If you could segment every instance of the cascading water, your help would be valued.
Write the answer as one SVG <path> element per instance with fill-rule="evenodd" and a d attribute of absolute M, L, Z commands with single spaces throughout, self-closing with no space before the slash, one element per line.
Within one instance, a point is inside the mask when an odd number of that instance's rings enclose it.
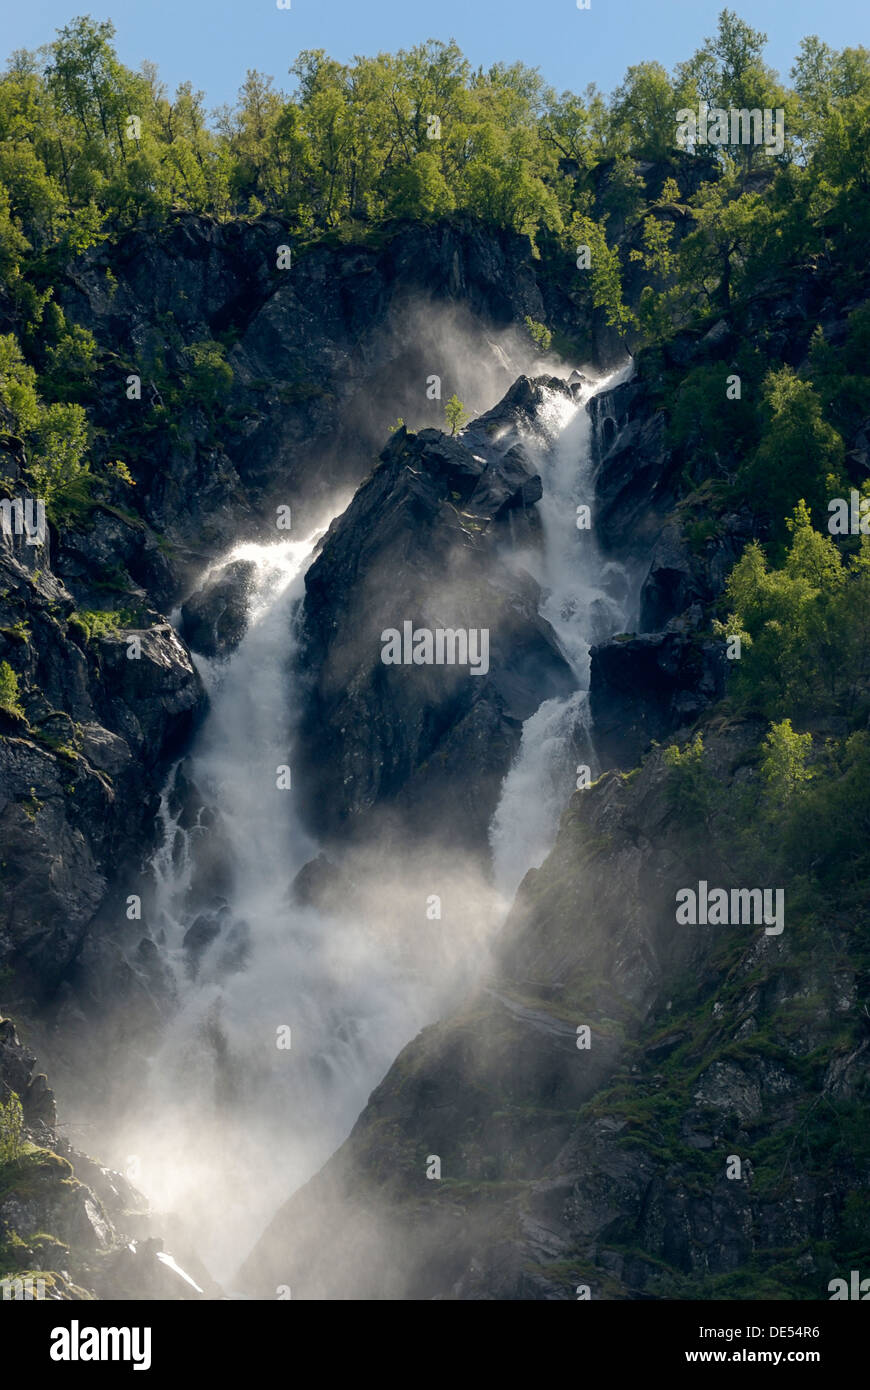
<path fill-rule="evenodd" d="M 554 843 L 557 824 L 573 785 L 578 758 L 596 770 L 589 704 L 590 649 L 594 643 L 627 628 L 633 601 L 631 578 L 622 565 L 604 559 L 594 537 L 594 470 L 592 423 L 587 406 L 592 397 L 620 383 L 631 372 L 629 366 L 585 386 L 574 401 L 555 393 L 539 415 L 538 432 L 526 442 L 542 477 L 543 495 L 538 505 L 543 527 L 543 547 L 515 557 L 537 580 L 542 590 L 541 614 L 551 624 L 576 677 L 577 689 L 569 698 L 545 701 L 524 724 L 520 749 L 505 782 L 490 832 L 496 886 L 509 899 L 530 867 L 539 867 Z M 582 504 L 591 507 L 592 527 L 578 530 L 576 509 Z"/>
<path fill-rule="evenodd" d="M 176 979 L 179 1006 L 146 1067 L 135 1109 L 117 1129 L 113 1147 L 121 1166 L 135 1156 L 134 1179 L 159 1211 L 185 1213 L 180 1237 L 195 1248 L 214 1277 L 226 1282 L 279 1205 L 322 1164 L 344 1139 L 371 1090 L 409 1038 L 441 1009 L 438 978 L 425 979 L 408 946 L 384 927 L 384 911 L 329 918 L 293 902 L 292 878 L 317 851 L 295 812 L 293 789 L 279 789 L 280 769 L 292 764 L 296 643 L 304 576 L 317 540 L 238 547 L 212 570 L 241 559 L 254 562 L 246 635 L 229 660 L 196 660 L 210 695 L 210 711 L 183 770 L 185 786 L 195 788 L 182 805 L 172 776 L 162 803 L 163 842 L 152 864 L 155 882 L 154 931 Z"/>
<path fill-rule="evenodd" d="M 195 659 L 210 695 L 210 711 L 190 754 L 169 780 L 161 809 L 164 838 L 152 864 L 155 892 L 148 919 L 176 983 L 178 1007 L 144 1069 L 134 1101 L 114 1131 L 111 1155 L 128 1170 L 159 1211 L 184 1213 L 177 1235 L 225 1285 L 276 1210 L 343 1141 L 372 1089 L 416 1030 L 442 1013 L 456 984 L 451 971 L 461 959 L 466 987 L 494 922 L 492 898 L 474 884 L 464 894 L 458 937 L 451 944 L 447 922 L 427 934 L 419 911 L 432 880 L 407 863 L 397 869 L 397 894 L 412 892 L 388 911 L 384 886 L 374 902 L 330 917 L 295 903 L 290 889 L 295 875 L 318 852 L 297 816 L 294 790 L 279 786 L 292 755 L 299 675 L 295 660 L 305 573 L 317 540 L 238 546 L 211 570 L 242 560 L 252 562 L 247 630 L 229 659 Z M 553 626 L 577 678 L 577 691 L 566 700 L 547 701 L 525 724 L 519 754 L 503 788 L 491 834 L 500 904 L 530 865 L 543 862 L 572 784 L 574 751 L 588 734 L 589 644 L 623 626 L 628 583 L 621 568 L 602 561 L 591 532 L 575 528 L 576 505 L 592 499 L 591 425 L 585 403 L 612 378 L 586 391 L 579 404 L 553 394 L 528 441 L 543 478 L 541 550 L 516 557 L 542 584 L 542 614 Z"/>

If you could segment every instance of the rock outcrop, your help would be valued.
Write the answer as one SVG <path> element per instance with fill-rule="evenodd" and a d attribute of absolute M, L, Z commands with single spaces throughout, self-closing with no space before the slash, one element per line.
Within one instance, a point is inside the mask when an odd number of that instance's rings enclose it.
<path fill-rule="evenodd" d="M 581 1284 L 599 1298 L 756 1296 L 822 1298 L 857 1237 L 857 1209 L 866 1210 L 866 1147 L 831 1144 L 831 1135 L 866 1103 L 868 1038 L 859 959 L 850 925 L 832 916 L 821 931 L 768 936 L 760 926 L 702 927 L 675 921 L 675 892 L 699 877 L 729 883 L 729 849 L 691 833 L 660 752 L 629 777 L 611 773 L 571 800 L 550 858 L 524 881 L 500 942 L 497 968 L 487 986 L 409 1044 L 373 1094 L 345 1145 L 280 1212 L 241 1271 L 243 1284 L 264 1293 L 281 1275 L 298 1299 L 574 1299 Z M 762 731 L 751 723 L 721 724 L 705 745 L 722 796 L 757 793 L 758 772 L 746 758 Z M 791 1166 L 798 1145 L 805 1159 Z"/>
<path fill-rule="evenodd" d="M 431 429 L 412 435 L 401 427 L 392 437 L 377 468 L 327 534 L 307 575 L 302 663 L 309 689 L 297 743 L 303 799 L 316 831 L 327 840 L 347 836 L 386 843 L 394 833 L 485 851 L 487 831 L 503 779 L 518 745 L 522 724 L 543 700 L 570 692 L 574 681 L 551 628 L 538 614 L 539 591 L 531 577 L 508 568 L 504 537 L 535 543 L 541 484 L 523 448 L 522 436 L 534 429 L 535 412 L 547 392 L 571 392 L 560 381 L 519 379 L 502 403 L 454 438 Z M 392 665 L 383 663 L 384 632 L 403 632 L 405 623 L 419 629 L 485 633 L 488 663 L 475 674 L 470 665 Z"/>
<path fill-rule="evenodd" d="M 168 763 L 188 738 L 204 706 L 204 691 L 184 644 L 142 591 L 127 588 L 123 622 L 93 586 L 108 554 L 126 554 L 119 538 L 130 532 L 130 548 L 142 551 L 141 529 L 100 513 L 90 531 L 66 534 L 60 556 L 51 527 L 42 545 L 30 545 L 24 536 L 0 534 L 0 658 L 9 664 L 19 688 L 17 703 L 0 711 L 0 832 L 5 869 L 0 884 L 0 968 L 15 972 L 16 984 L 7 994 L 44 996 L 56 988 L 77 956 L 89 923 L 103 901 L 112 876 L 122 865 L 137 864 L 154 837 L 155 812 Z M 74 553 L 73 584 L 94 609 L 79 609 L 59 570 Z"/>

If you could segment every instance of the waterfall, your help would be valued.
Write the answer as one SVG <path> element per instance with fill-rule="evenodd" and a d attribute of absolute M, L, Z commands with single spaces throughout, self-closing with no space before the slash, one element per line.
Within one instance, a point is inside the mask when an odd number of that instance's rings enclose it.
<path fill-rule="evenodd" d="M 577 403 L 553 392 L 527 442 L 543 478 L 542 547 L 514 557 L 541 583 L 541 613 L 552 624 L 577 680 L 569 699 L 546 701 L 524 726 L 521 747 L 506 781 L 491 832 L 499 894 L 454 864 L 442 886 L 443 865 L 400 864 L 392 881 L 331 915 L 298 905 L 290 888 L 299 869 L 319 852 L 299 817 L 292 776 L 294 736 L 301 708 L 298 646 L 305 573 L 321 532 L 302 541 L 239 545 L 209 568 L 212 573 L 240 560 L 252 562 L 246 634 L 229 658 L 194 658 L 210 696 L 209 712 L 188 756 L 172 770 L 161 802 L 162 839 L 150 866 L 154 892 L 147 913 L 149 931 L 174 982 L 178 1006 L 142 1067 L 136 1090 L 115 1120 L 106 1156 L 127 1172 L 161 1214 L 161 1229 L 181 1247 L 194 1248 L 212 1275 L 228 1288 L 233 1274 L 285 1199 L 318 1170 L 346 1137 L 372 1090 L 412 1036 L 440 1015 L 479 968 L 499 905 L 529 866 L 544 860 L 571 788 L 578 748 L 592 764 L 588 700 L 589 644 L 623 626 L 629 583 L 621 567 L 602 560 L 592 532 L 576 530 L 576 506 L 592 500 L 591 424 L 584 401 L 613 382 L 604 378 Z M 424 920 L 427 893 L 453 891 L 461 907 L 434 924 Z M 285 767 L 290 769 L 290 789 L 278 785 Z"/>
<path fill-rule="evenodd" d="M 227 660 L 195 658 L 210 696 L 210 710 L 188 758 L 172 773 L 161 803 L 163 839 L 151 865 L 155 891 L 148 924 L 175 979 L 178 1007 L 144 1066 L 137 1094 L 116 1124 L 109 1151 L 161 1213 L 185 1214 L 171 1238 L 195 1248 L 213 1276 L 226 1284 L 279 1205 L 320 1167 L 346 1136 L 370 1093 L 409 1038 L 442 1012 L 448 965 L 441 922 L 427 935 L 419 888 L 412 909 L 398 894 L 393 915 L 383 900 L 332 918 L 296 904 L 290 891 L 294 876 L 318 851 L 299 821 L 292 782 L 292 741 L 300 687 L 295 661 L 305 573 L 318 537 L 301 542 L 238 546 L 210 570 L 241 560 L 253 561 L 248 627 L 240 644 Z M 278 768 L 290 765 L 291 788 L 278 789 Z"/>
<path fill-rule="evenodd" d="M 554 392 L 539 413 L 536 431 L 525 443 L 540 472 L 544 493 L 538 505 L 543 531 L 543 545 L 513 557 L 538 580 L 542 593 L 539 612 L 553 627 L 578 686 L 568 698 L 547 700 L 523 725 L 520 748 L 504 783 L 490 829 L 495 885 L 509 900 L 529 868 L 540 866 L 553 844 L 559 820 L 575 783 L 576 767 L 582 762 L 598 773 L 589 707 L 590 648 L 597 642 L 627 629 L 635 603 L 636 579 L 623 566 L 603 557 L 595 538 L 593 431 L 588 405 L 591 398 L 620 383 L 631 373 L 630 365 L 584 386 L 575 401 Z M 591 528 L 578 529 L 577 507 L 591 507 Z"/>

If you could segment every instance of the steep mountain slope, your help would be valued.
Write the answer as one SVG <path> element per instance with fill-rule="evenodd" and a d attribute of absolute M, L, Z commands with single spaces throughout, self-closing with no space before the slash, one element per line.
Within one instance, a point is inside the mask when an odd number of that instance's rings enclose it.
<path fill-rule="evenodd" d="M 870 1152 L 859 1131 L 867 1105 L 866 922 L 789 916 L 780 937 L 759 926 L 683 926 L 675 920 L 675 894 L 685 885 L 742 883 L 715 817 L 694 841 L 660 752 L 630 777 L 612 773 L 572 799 L 550 859 L 527 876 L 499 943 L 497 968 L 488 986 L 408 1046 L 375 1092 L 348 1140 L 321 1172 L 287 1203 L 242 1270 L 242 1285 L 264 1295 L 275 1281 L 291 1283 L 294 1298 L 561 1299 L 586 1284 L 593 1298 L 758 1296 L 820 1298 L 860 1247 Z M 719 725 L 706 744 L 724 802 L 746 790 L 757 796 L 759 774 L 750 757 L 760 729 L 740 722 Z"/>

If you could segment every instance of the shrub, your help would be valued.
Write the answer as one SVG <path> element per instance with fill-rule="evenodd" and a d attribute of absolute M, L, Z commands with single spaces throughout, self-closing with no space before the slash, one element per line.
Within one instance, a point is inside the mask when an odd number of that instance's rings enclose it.
<path fill-rule="evenodd" d="M 88 505 L 92 480 L 89 465 L 84 456 L 88 446 L 87 418 L 81 405 L 54 403 L 45 409 L 34 428 L 29 460 L 29 470 L 40 496 L 44 498 L 48 510 L 56 519 L 80 514 Z"/>
<path fill-rule="evenodd" d="M 7 661 L 2 661 L 0 665 L 0 708 L 7 713 L 21 718 L 25 716 L 20 700 L 18 676 Z"/>
<path fill-rule="evenodd" d="M 533 320 L 530 316 L 525 316 L 524 322 L 530 336 L 535 344 L 542 353 L 546 353 L 550 349 L 552 341 L 552 333 L 548 330 L 544 324 Z"/>
<path fill-rule="evenodd" d="M 15 1162 L 22 1154 L 24 1143 L 24 1123 L 22 1105 L 16 1092 L 10 1092 L 8 1099 L 4 1102 L 0 1099 L 0 1166 Z"/>
<path fill-rule="evenodd" d="M 450 428 L 451 435 L 455 435 L 457 430 L 462 428 L 469 418 L 463 403 L 459 399 L 455 392 L 445 406 L 445 415 L 446 421 Z"/>

